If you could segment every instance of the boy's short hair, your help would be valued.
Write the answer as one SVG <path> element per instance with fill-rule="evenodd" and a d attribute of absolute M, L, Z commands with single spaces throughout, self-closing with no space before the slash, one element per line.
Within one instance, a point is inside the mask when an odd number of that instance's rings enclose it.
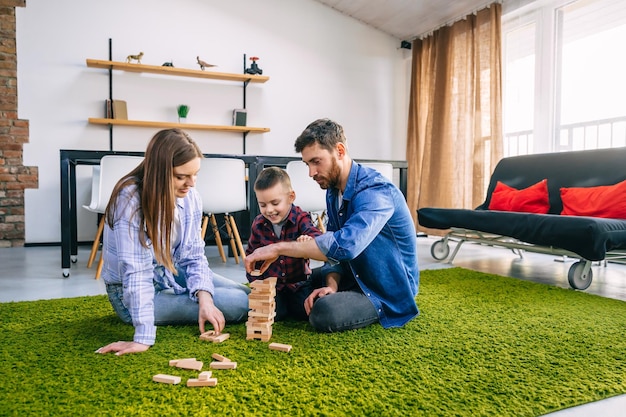
<path fill-rule="evenodd" d="M 279 183 L 283 185 L 283 186 L 290 191 L 292 190 L 291 180 L 288 174 L 285 170 L 278 167 L 272 166 L 273 167 L 268 167 L 262 170 L 255 181 L 254 188 L 255 191 L 259 191 L 266 190 L 274 186 Z"/>

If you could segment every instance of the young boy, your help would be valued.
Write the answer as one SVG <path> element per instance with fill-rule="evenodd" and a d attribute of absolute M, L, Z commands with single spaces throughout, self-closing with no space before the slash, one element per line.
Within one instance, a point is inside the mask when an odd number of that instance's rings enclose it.
<path fill-rule="evenodd" d="M 249 254 L 259 247 L 282 241 L 300 241 L 313 238 L 321 234 L 320 230 L 315 227 L 308 212 L 293 204 L 296 195 L 292 188 L 290 179 L 286 171 L 277 167 L 267 167 L 260 173 L 254 185 L 254 189 L 261 213 L 254 219 L 248 244 L 245 254 Z M 247 278 L 249 282 L 270 277 L 277 277 L 276 290 L 276 320 L 283 320 L 288 317 L 299 320 L 307 320 L 308 316 L 304 307 L 304 301 L 311 292 L 311 285 L 308 280 L 311 273 L 308 259 L 294 258 L 285 256 L 281 256 L 273 262 L 267 270 L 260 276 L 254 276 L 248 273 Z"/>

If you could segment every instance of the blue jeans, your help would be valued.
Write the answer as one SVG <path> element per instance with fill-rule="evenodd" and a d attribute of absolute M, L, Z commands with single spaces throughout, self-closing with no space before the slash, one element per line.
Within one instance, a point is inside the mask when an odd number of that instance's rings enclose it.
<path fill-rule="evenodd" d="M 371 301 L 360 291 L 348 290 L 350 291 L 342 291 L 319 298 L 315 302 L 309 316 L 309 322 L 317 331 L 324 332 L 336 332 L 361 328 L 379 322 L 379 318 L 375 308 Z"/>
<path fill-rule="evenodd" d="M 199 307 L 198 303 L 190 299 L 188 293 L 177 295 L 171 290 L 155 290 L 154 307 L 155 325 L 197 324 Z M 237 323 L 247 319 L 248 311 L 248 298 L 249 288 L 222 276 L 214 273 L 214 291 L 213 298 L 215 306 L 222 312 L 227 323 Z M 123 289 L 121 284 L 110 284 L 106 286 L 109 300 L 114 310 L 123 322 L 132 325 L 132 318 L 123 302 Z M 175 278 L 178 283 L 185 287 L 184 283 L 186 278 L 181 270 Z"/>
<path fill-rule="evenodd" d="M 371 324 L 379 322 L 377 311 L 371 301 L 361 292 L 357 284 L 353 289 L 341 291 L 319 298 L 315 302 L 308 318 L 309 323 L 319 332 L 336 332 L 366 327 Z M 277 321 L 289 318 L 300 320 L 307 320 L 304 308 L 304 301 L 312 292 L 316 288 L 323 286 L 325 281 L 320 269 L 316 268 L 307 282 L 295 293 L 277 294 Z"/>

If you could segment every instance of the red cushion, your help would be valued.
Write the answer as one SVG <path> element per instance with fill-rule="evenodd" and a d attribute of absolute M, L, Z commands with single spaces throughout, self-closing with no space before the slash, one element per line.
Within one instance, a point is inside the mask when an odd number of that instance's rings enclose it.
<path fill-rule="evenodd" d="M 525 189 L 518 190 L 503 183 L 498 181 L 492 194 L 489 206 L 489 210 L 509 211 L 547 214 L 550 207 L 548 194 L 547 179 L 543 180 Z"/>
<path fill-rule="evenodd" d="M 561 188 L 560 193 L 563 206 L 562 215 L 585 216 L 620 219 L 626 219 L 626 180 L 614 185 L 591 187 L 583 187 Z"/>

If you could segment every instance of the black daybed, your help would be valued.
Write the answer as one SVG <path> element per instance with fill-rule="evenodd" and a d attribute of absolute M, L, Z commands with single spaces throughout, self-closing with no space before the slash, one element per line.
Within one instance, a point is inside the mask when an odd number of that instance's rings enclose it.
<path fill-rule="evenodd" d="M 592 281 L 591 262 L 596 261 L 624 258 L 626 254 L 626 178 L 626 147 L 609 149 L 539 154 L 504 158 L 497 165 L 491 177 L 485 202 L 474 210 L 464 209 L 422 208 L 418 210 L 418 222 L 423 227 L 437 229 L 451 229 L 444 237 L 431 246 L 431 255 L 438 260 L 445 260 L 450 253 L 449 241 L 459 241 L 449 261 L 453 260 L 462 244 L 467 241 L 520 250 L 571 257 L 581 259 L 569 268 L 568 279 L 570 286 L 576 289 L 586 289 Z M 512 211 L 500 211 L 489 209 L 496 186 L 514 189 L 513 193 L 539 186 L 547 180 L 546 214 Z M 580 199 L 577 204 L 596 206 L 589 209 L 590 214 L 598 211 L 597 204 L 602 204 L 612 212 L 620 212 L 625 215 L 617 219 L 582 215 L 563 215 L 564 205 L 560 194 L 570 192 Z M 568 196 L 566 212 L 570 212 L 570 200 Z M 620 217 L 610 212 L 609 217 Z"/>

